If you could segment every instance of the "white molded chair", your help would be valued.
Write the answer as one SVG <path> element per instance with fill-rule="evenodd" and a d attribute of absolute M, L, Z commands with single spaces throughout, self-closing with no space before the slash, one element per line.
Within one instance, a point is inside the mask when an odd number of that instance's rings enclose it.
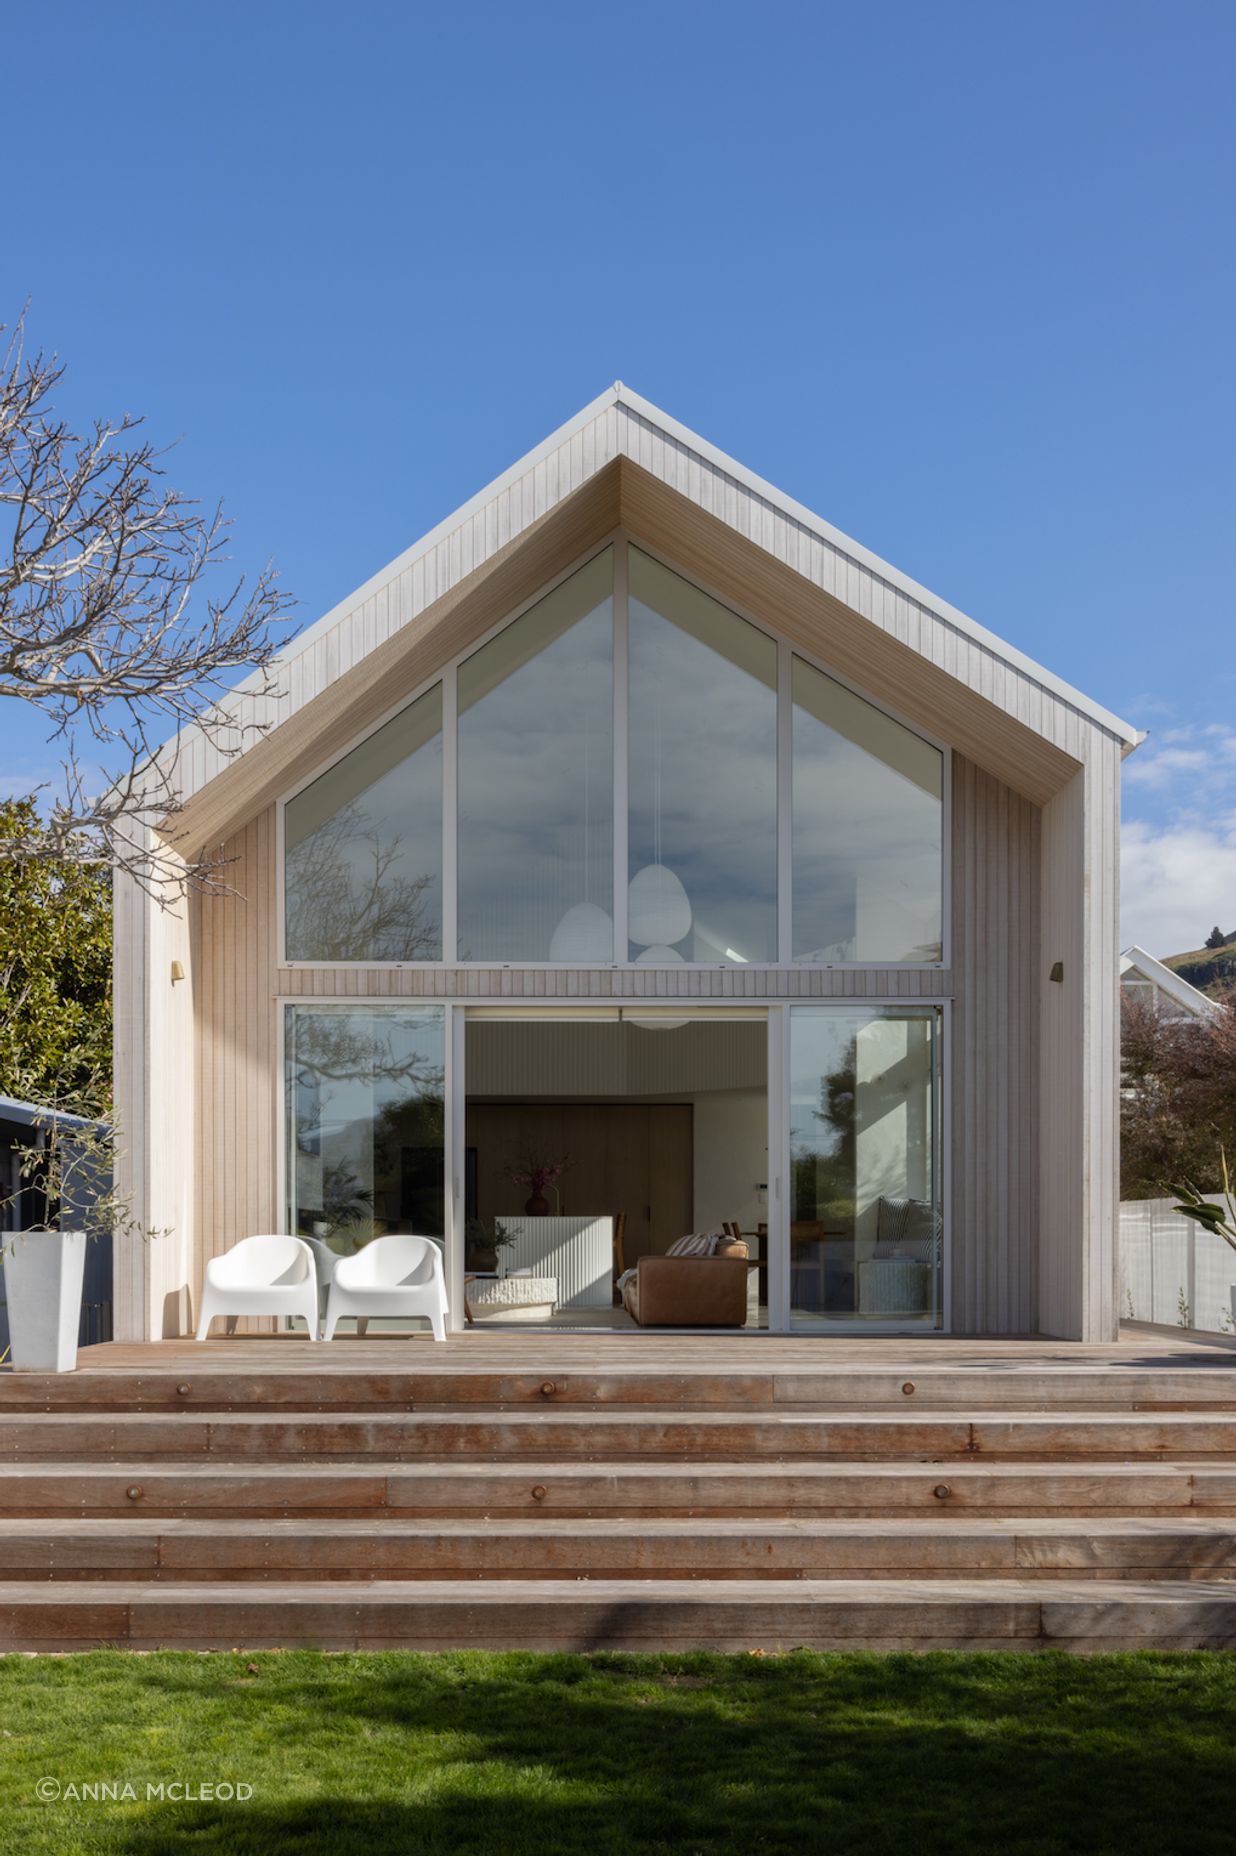
<path fill-rule="evenodd" d="M 318 1292 L 318 1324 L 319 1330 L 325 1318 L 329 1287 L 341 1255 L 319 1238 L 307 1237 L 302 1240 L 309 1248 L 314 1258 Z"/>
<path fill-rule="evenodd" d="M 340 1318 L 355 1316 L 362 1334 L 368 1318 L 415 1315 L 429 1319 L 435 1340 L 446 1341 L 445 1322 L 448 1306 L 442 1255 L 438 1244 L 432 1238 L 407 1234 L 390 1234 L 373 1240 L 354 1255 L 339 1259 L 331 1281 L 324 1334 L 329 1341 Z"/>
<path fill-rule="evenodd" d="M 271 1315 L 299 1316 L 306 1321 L 311 1341 L 318 1339 L 319 1297 L 313 1254 L 306 1243 L 294 1235 L 258 1235 L 241 1240 L 221 1256 L 211 1259 L 206 1266 L 196 1340 L 203 1341 L 214 1316 Z"/>

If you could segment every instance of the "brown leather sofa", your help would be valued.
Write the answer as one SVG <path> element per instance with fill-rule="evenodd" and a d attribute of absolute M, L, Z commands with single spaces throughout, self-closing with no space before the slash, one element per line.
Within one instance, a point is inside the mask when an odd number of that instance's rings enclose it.
<path fill-rule="evenodd" d="M 690 1256 L 646 1255 L 640 1258 L 635 1273 L 623 1286 L 623 1305 L 635 1321 L 643 1327 L 740 1327 L 747 1321 L 748 1264 L 744 1256 Z"/>

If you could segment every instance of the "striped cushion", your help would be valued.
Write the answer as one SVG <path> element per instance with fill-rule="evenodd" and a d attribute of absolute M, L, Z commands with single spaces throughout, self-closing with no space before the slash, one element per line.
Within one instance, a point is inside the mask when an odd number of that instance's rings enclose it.
<path fill-rule="evenodd" d="M 665 1254 L 671 1256 L 711 1256 L 714 1252 L 716 1245 L 725 1237 L 725 1232 L 701 1232 L 685 1235 L 672 1243 Z"/>
<path fill-rule="evenodd" d="M 902 1239 L 899 1246 L 899 1254 L 915 1258 L 926 1264 L 933 1264 L 938 1254 L 942 1232 L 942 1221 L 938 1212 L 926 1202 L 913 1199 Z"/>
<path fill-rule="evenodd" d="M 914 1201 L 909 1198 L 882 1197 L 878 1199 L 877 1214 L 876 1255 L 891 1255 L 898 1251 L 906 1234 L 907 1226 Z"/>
<path fill-rule="evenodd" d="M 942 1229 L 942 1221 L 938 1212 L 927 1202 L 910 1197 L 900 1198 L 881 1197 L 878 1202 L 876 1243 L 872 1253 L 874 1257 L 900 1256 L 914 1258 L 926 1264 L 934 1263 L 938 1253 Z"/>

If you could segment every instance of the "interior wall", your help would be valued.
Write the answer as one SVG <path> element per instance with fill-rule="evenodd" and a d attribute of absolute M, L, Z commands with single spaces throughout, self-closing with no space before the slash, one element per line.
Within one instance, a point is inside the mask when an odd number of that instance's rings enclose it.
<path fill-rule="evenodd" d="M 721 1021 L 653 1030 L 627 1023 L 479 1021 L 468 1026 L 468 1142 L 477 1148 L 477 1206 L 482 1219 L 521 1209 L 527 1190 L 512 1187 L 503 1170 L 519 1152 L 572 1155 L 573 1165 L 560 1184 L 563 1209 L 573 1213 L 626 1211 L 626 1258 L 661 1251 L 683 1233 L 736 1219 L 750 1229 L 767 1214 L 757 1188 L 768 1179 L 765 1021 Z"/>
<path fill-rule="evenodd" d="M 759 1223 L 767 1220 L 767 1183 L 769 1178 L 767 1094 L 763 1089 L 706 1093 L 694 1097 L 694 1202 L 692 1223 L 696 1229 L 713 1229 L 736 1219 L 743 1230 L 754 1231 Z M 762 1198 L 757 1188 L 766 1187 Z"/>
<path fill-rule="evenodd" d="M 692 1226 L 693 1120 L 691 1104 L 532 1102 L 469 1102 L 466 1117 L 466 1144 L 476 1155 L 478 1217 L 484 1222 L 522 1212 L 531 1188 L 511 1181 L 508 1170 L 526 1156 L 569 1158 L 571 1164 L 554 1189 L 545 1193 L 553 1214 L 610 1216 L 626 1214 L 624 1253 L 628 1263 L 649 1252 L 661 1252 Z"/>

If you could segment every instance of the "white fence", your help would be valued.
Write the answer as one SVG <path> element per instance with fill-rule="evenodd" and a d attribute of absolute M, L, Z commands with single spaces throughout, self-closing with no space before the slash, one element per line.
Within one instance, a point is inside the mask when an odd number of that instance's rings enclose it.
<path fill-rule="evenodd" d="M 1122 1202 L 1120 1209 L 1120 1248 L 1121 1270 L 1120 1311 L 1122 1318 L 1190 1327 L 1205 1331 L 1233 1333 L 1232 1286 L 1236 1281 L 1236 1250 L 1175 1211 L 1171 1199 Z"/>

